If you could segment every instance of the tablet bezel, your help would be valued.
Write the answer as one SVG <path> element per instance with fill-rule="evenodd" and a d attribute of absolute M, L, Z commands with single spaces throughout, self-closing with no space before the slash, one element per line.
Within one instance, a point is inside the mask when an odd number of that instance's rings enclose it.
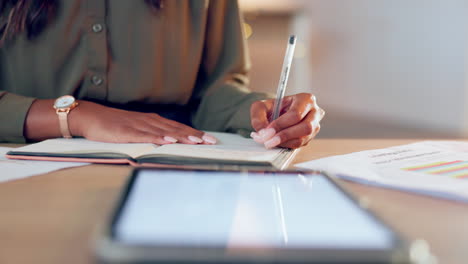
<path fill-rule="evenodd" d="M 183 172 L 189 170 L 177 169 L 136 168 L 132 172 L 109 219 L 101 229 L 95 242 L 96 255 L 101 262 L 108 263 L 132 263 L 136 262 L 169 263 L 294 263 L 351 263 L 355 262 L 362 263 L 410 263 L 409 258 L 408 245 L 395 230 L 367 208 L 363 207 L 353 195 L 348 192 L 330 175 L 321 171 L 278 171 L 278 173 L 295 174 L 320 174 L 327 178 L 330 182 L 359 208 L 376 222 L 381 224 L 391 232 L 393 248 L 389 249 L 379 249 L 313 248 L 269 248 L 235 247 L 236 255 L 226 254 L 226 247 L 197 247 L 197 248 L 182 246 L 177 247 L 172 245 L 167 246 L 145 245 L 128 245 L 115 240 L 114 228 L 132 188 L 140 171 L 147 170 L 154 170 L 177 171 Z M 241 173 L 272 173 L 272 171 L 266 171 L 248 170 Z M 213 173 L 213 170 L 196 170 L 201 172 L 205 171 Z"/>

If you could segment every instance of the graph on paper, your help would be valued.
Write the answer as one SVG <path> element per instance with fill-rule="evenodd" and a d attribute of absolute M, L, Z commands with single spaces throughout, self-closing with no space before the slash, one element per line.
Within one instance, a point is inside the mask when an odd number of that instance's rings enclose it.
<path fill-rule="evenodd" d="M 408 171 L 424 173 L 428 174 L 446 176 L 455 178 L 460 179 L 468 179 L 468 161 L 460 160 L 453 161 L 444 161 L 426 164 L 423 164 L 415 166 L 403 168 L 401 169 Z"/>
<path fill-rule="evenodd" d="M 295 165 L 301 168 L 323 170 L 344 179 L 361 183 L 392 188 L 422 194 L 430 195 L 435 197 L 468 202 L 468 140 L 466 141 L 425 141 L 379 149 L 375 149 L 334 156 L 313 160 Z"/>

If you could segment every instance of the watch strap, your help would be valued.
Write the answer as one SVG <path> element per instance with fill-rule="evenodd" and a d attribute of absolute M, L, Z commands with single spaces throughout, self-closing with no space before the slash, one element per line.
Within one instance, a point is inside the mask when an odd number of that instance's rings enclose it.
<path fill-rule="evenodd" d="M 69 129 L 68 122 L 68 112 L 64 112 L 57 112 L 59 121 L 60 131 L 63 137 L 66 138 L 72 138 L 72 136 Z"/>

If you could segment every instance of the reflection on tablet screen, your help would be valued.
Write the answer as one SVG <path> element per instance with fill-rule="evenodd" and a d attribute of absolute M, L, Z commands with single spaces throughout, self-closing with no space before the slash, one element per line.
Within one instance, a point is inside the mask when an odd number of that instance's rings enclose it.
<path fill-rule="evenodd" d="M 391 248 L 393 244 L 393 233 L 362 210 L 323 175 L 313 174 L 254 173 L 193 171 L 189 172 L 142 170 L 136 179 L 114 227 L 115 239 L 126 244 L 176 245 L 197 246 L 211 246 L 233 248 L 237 247 L 336 248 Z"/>

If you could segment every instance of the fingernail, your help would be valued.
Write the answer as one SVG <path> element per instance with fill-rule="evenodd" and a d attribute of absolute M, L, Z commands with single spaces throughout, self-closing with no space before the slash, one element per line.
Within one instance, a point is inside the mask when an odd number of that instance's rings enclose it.
<path fill-rule="evenodd" d="M 323 117 L 325 115 L 325 111 L 322 109 L 320 109 L 319 113 L 320 111 L 320 117 Z"/>
<path fill-rule="evenodd" d="M 264 143 L 265 147 L 269 149 L 275 147 L 280 144 L 281 140 L 279 136 L 276 136 L 272 138 Z"/>
<path fill-rule="evenodd" d="M 169 142 L 176 143 L 178 140 L 177 139 L 170 136 L 164 136 L 163 138 L 164 140 Z"/>
<path fill-rule="evenodd" d="M 262 129 L 259 133 L 263 140 L 264 141 L 266 141 L 272 138 L 276 133 L 275 129 L 271 128 L 266 129 Z M 263 132 L 262 131 L 263 130 Z"/>
<path fill-rule="evenodd" d="M 196 143 L 201 143 L 204 141 L 200 138 L 195 136 L 188 136 L 188 139 L 193 142 Z"/>
<path fill-rule="evenodd" d="M 264 141 L 260 138 L 253 138 L 254 141 L 260 144 L 264 144 Z"/>
<path fill-rule="evenodd" d="M 261 136 L 257 135 L 259 134 L 255 132 L 251 132 L 250 137 L 253 138 L 257 138 Z"/>
<path fill-rule="evenodd" d="M 209 134 L 204 134 L 202 137 L 202 139 L 206 142 L 211 144 L 215 144 L 217 143 L 217 139 L 213 136 Z"/>
<path fill-rule="evenodd" d="M 252 137 L 254 141 L 258 143 L 263 144 L 264 142 L 264 141 L 257 133 L 253 132 L 251 134 L 251 139 Z"/>

